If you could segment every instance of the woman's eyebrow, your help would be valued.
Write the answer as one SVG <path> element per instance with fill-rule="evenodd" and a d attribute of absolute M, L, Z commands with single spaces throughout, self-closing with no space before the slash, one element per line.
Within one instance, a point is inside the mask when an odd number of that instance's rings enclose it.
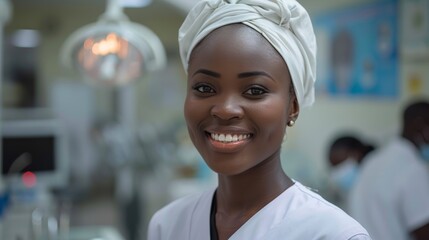
<path fill-rule="evenodd" d="M 244 78 L 256 76 L 261 76 L 259 75 L 265 76 L 271 79 L 273 79 L 268 73 L 261 71 L 253 71 L 251 72 L 246 72 L 238 74 L 238 78 Z"/>
<path fill-rule="evenodd" d="M 218 73 L 205 69 L 200 69 L 196 71 L 192 76 L 193 76 L 199 73 L 211 76 L 217 78 L 221 77 L 222 76 Z"/>
<path fill-rule="evenodd" d="M 246 72 L 238 74 L 238 78 L 246 78 L 256 76 L 265 76 L 271 79 L 273 79 L 269 74 L 263 71 L 253 71 L 251 72 Z M 199 69 L 191 76 L 193 76 L 200 73 L 203 74 L 217 78 L 220 78 L 221 76 L 222 75 L 218 73 L 210 70 L 204 69 Z"/>

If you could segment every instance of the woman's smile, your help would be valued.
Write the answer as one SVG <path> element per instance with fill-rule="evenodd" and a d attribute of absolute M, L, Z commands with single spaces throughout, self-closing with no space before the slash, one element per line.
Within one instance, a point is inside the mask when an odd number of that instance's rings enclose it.
<path fill-rule="evenodd" d="M 230 152 L 234 152 L 238 151 L 244 147 L 251 139 L 253 135 L 250 133 L 231 133 L 225 132 L 221 133 L 213 132 L 206 132 L 207 138 L 209 142 L 209 143 L 214 151 L 227 153 Z"/>

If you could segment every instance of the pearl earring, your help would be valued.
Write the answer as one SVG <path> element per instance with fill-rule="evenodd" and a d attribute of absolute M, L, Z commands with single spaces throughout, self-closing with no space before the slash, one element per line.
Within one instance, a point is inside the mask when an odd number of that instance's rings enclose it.
<path fill-rule="evenodd" d="M 292 127 L 295 123 L 295 121 L 293 120 L 291 120 L 286 124 L 290 127 Z"/>

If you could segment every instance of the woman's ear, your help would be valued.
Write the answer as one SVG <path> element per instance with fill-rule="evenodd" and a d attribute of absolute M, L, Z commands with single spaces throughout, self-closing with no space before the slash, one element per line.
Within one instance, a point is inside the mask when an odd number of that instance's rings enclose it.
<path fill-rule="evenodd" d="M 295 123 L 299 115 L 299 106 L 298 101 L 295 95 L 294 94 L 291 98 L 291 101 L 289 103 L 288 122 L 288 125 L 291 121 Z"/>

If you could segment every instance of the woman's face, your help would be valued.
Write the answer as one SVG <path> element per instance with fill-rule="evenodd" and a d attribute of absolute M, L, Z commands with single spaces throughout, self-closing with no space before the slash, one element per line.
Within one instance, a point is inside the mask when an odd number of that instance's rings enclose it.
<path fill-rule="evenodd" d="M 189 64 L 187 94 L 184 107 L 184 112 L 190 136 L 194 144 L 208 165 L 219 174 L 234 175 L 242 173 L 268 160 L 278 160 L 286 127 L 289 120 L 296 120 L 298 113 L 298 102 L 290 90 L 291 84 L 290 74 L 284 61 L 274 48 L 258 33 L 245 25 L 235 24 L 217 29 L 205 38 L 193 51 Z"/>

